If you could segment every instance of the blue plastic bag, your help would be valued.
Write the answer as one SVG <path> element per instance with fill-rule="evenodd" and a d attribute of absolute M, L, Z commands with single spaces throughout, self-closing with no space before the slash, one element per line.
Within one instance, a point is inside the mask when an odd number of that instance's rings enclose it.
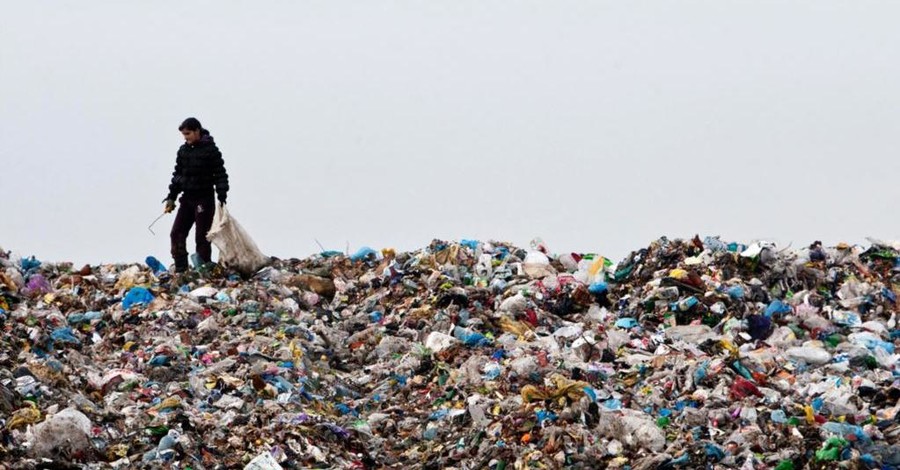
<path fill-rule="evenodd" d="M 23 258 L 21 261 L 21 266 L 23 271 L 27 272 L 33 269 L 39 268 L 42 262 L 38 260 L 33 256 L 27 258 Z"/>
<path fill-rule="evenodd" d="M 604 294 L 608 291 L 608 286 L 606 282 L 599 281 L 591 284 L 588 288 L 588 292 L 596 296 Z"/>
<path fill-rule="evenodd" d="M 147 289 L 143 287 L 134 287 L 129 290 L 122 302 L 123 309 L 128 310 L 133 306 L 138 305 L 146 305 L 151 303 L 154 299 L 153 294 Z"/>
<path fill-rule="evenodd" d="M 892 303 L 896 303 L 897 298 L 895 293 L 891 290 L 886 287 L 885 286 L 882 290 L 882 294 L 885 299 Z"/>
<path fill-rule="evenodd" d="M 148 266 L 154 273 L 154 274 L 158 274 L 167 271 L 166 267 L 162 264 L 159 260 L 152 256 L 148 256 L 145 260 L 145 262 Z"/>
<path fill-rule="evenodd" d="M 762 315 L 751 315 L 747 317 L 748 330 L 751 337 L 756 340 L 764 340 L 770 336 L 771 332 L 772 321 L 770 316 Z"/>
<path fill-rule="evenodd" d="M 622 408 L 622 402 L 619 400 L 614 398 L 610 398 L 603 402 L 604 409 L 605 408 L 609 410 L 618 410 Z"/>
<path fill-rule="evenodd" d="M 74 344 L 81 345 L 81 341 L 75 336 L 73 330 L 69 327 L 63 327 L 55 330 L 51 333 L 51 338 L 54 343 L 70 343 Z"/>
<path fill-rule="evenodd" d="M 350 256 L 351 261 L 357 262 L 365 259 L 371 256 L 377 256 L 377 252 L 373 249 L 369 247 L 361 247 L 357 252 Z"/>
<path fill-rule="evenodd" d="M 728 295 L 733 299 L 738 300 L 742 299 L 744 296 L 744 291 L 743 287 L 738 285 L 739 286 L 734 286 L 730 287 L 727 291 Z"/>
<path fill-rule="evenodd" d="M 476 240 L 474 240 L 465 239 L 460 241 L 460 244 L 469 248 L 473 250 L 477 249 L 479 242 Z"/>
<path fill-rule="evenodd" d="M 765 310 L 765 316 L 770 317 L 776 314 L 787 314 L 792 312 L 791 306 L 785 303 L 780 300 L 773 300 Z"/>

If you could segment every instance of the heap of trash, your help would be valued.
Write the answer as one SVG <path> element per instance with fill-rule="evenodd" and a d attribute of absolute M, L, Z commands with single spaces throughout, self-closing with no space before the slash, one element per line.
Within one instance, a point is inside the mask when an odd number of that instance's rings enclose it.
<path fill-rule="evenodd" d="M 436 240 L 424 249 L 404 253 L 364 248 L 355 253 L 325 252 L 306 259 L 272 259 L 268 266 L 246 277 L 214 264 L 177 277 L 152 257 L 140 264 L 79 267 L 0 253 L 0 461 L 9 468 L 217 468 L 262 470 L 300 468 L 402 468 L 511 469 L 538 468 L 700 469 L 900 468 L 897 294 L 900 284 L 900 244 L 872 240 L 870 246 L 812 246 L 798 249 L 761 242 L 746 244 L 696 237 L 690 240 L 660 239 L 616 263 L 596 253 L 553 253 L 538 239 L 525 249 L 498 242 Z"/>

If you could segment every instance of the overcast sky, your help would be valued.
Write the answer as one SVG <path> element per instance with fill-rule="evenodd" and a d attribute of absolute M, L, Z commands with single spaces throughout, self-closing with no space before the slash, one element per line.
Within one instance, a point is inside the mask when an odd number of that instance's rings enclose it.
<path fill-rule="evenodd" d="M 900 238 L 897 220 L 900 132 L 900 2 L 832 1 L 484 1 L 106 1 L 4 2 L 0 23 L 0 247 L 44 259 L 94 263 L 141 260 L 151 254 L 168 263 L 171 215 L 160 220 L 154 237 L 145 228 L 160 213 L 181 138 L 176 126 L 187 116 L 197 116 L 218 140 L 231 180 L 230 209 L 268 255 L 302 257 L 318 251 L 314 238 L 331 250 L 362 247 L 414 249 L 434 239 L 500 239 L 523 245 L 540 235 L 554 252 L 598 252 L 617 259 L 663 235 L 686 238 L 696 233 L 743 241 L 765 238 L 800 246 L 815 240 L 862 242 L 865 236 Z"/>

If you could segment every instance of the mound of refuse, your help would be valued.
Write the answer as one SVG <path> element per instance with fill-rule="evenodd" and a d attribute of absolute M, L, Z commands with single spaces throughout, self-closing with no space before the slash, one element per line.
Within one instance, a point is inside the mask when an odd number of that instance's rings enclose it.
<path fill-rule="evenodd" d="M 870 246 L 782 248 L 763 242 L 744 244 L 697 237 L 690 240 L 660 239 L 616 263 L 595 253 L 553 253 L 538 239 L 527 249 L 500 242 L 436 241 L 413 253 L 363 248 L 353 255 L 329 251 L 304 259 L 279 259 L 247 278 L 213 264 L 176 277 L 152 257 L 142 264 L 74 267 L 71 263 L 46 263 L 0 251 L 0 461 L 8 468 L 241 468 L 257 470 L 300 468 L 442 468 L 475 469 L 565 468 L 696 469 L 900 468 L 897 296 L 900 279 L 900 244 L 872 240 Z"/>

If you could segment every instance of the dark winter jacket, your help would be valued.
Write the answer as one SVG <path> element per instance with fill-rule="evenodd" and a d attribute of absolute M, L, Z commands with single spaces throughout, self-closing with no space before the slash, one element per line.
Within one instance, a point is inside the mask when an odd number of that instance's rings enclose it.
<path fill-rule="evenodd" d="M 229 188 L 228 177 L 222 156 L 211 135 L 205 129 L 199 142 L 193 145 L 185 144 L 181 146 L 177 153 L 176 165 L 173 174 L 167 198 L 174 201 L 181 191 L 190 196 L 201 196 L 212 195 L 214 189 L 220 202 L 225 202 Z"/>

